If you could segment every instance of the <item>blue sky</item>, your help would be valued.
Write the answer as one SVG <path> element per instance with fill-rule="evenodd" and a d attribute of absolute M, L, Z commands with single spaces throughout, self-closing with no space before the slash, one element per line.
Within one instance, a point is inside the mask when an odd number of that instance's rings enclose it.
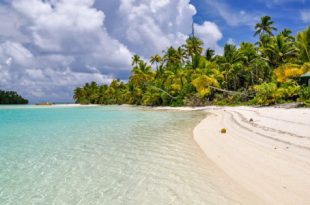
<path fill-rule="evenodd" d="M 276 27 L 280 30 L 286 28 L 290 28 L 295 33 L 310 25 L 310 19 L 306 21 L 302 19 L 302 12 L 308 12 L 310 17 L 310 0 L 233 0 L 191 0 L 191 3 L 197 8 L 197 13 L 194 17 L 194 21 L 200 23 L 206 20 L 212 21 L 216 23 L 224 34 L 224 36 L 220 43 L 222 45 L 227 42 L 229 38 L 233 39 L 238 44 L 243 41 L 254 41 L 257 39 L 253 35 L 254 24 L 250 25 L 246 23 L 257 22 L 256 19 L 262 16 L 267 15 L 271 16 L 275 22 Z M 228 14 L 238 16 L 242 12 L 248 14 L 250 19 L 246 22 L 240 22 L 235 24 L 224 16 Z M 222 8 L 223 13 L 219 12 Z"/>
<path fill-rule="evenodd" d="M 104 83 L 109 84 L 114 77 L 126 81 L 130 75 L 132 55 L 137 54 L 147 60 L 151 55 L 160 54 L 169 46 L 180 46 L 186 39 L 191 32 L 193 19 L 194 19 L 195 34 L 205 42 L 205 48 L 212 48 L 219 54 L 223 52 L 223 45 L 228 42 L 238 44 L 242 41 L 257 41 L 253 36 L 255 24 L 260 21 L 260 17 L 264 15 L 271 15 L 280 31 L 284 28 L 290 28 L 295 33 L 310 25 L 310 0 L 183 0 L 0 0 L 0 89 L 17 91 L 33 103 L 42 101 L 63 102 L 72 102 L 73 89 L 91 81 L 95 81 L 100 84 Z"/>

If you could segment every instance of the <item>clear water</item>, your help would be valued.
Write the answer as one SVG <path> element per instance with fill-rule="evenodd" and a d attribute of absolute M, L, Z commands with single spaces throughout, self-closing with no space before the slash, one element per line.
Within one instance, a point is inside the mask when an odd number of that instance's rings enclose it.
<path fill-rule="evenodd" d="M 188 112 L 182 112 L 152 111 L 120 106 L 98 107 L 52 108 L 40 108 L 32 106 L 22 106 L 20 107 L 0 107 L 0 204 L 109 204 L 127 204 L 222 204 L 235 202 L 224 195 L 216 184 L 220 180 L 226 180 L 215 174 L 217 171 L 200 150 L 192 138 L 192 129 L 203 117 L 202 113 Z"/>

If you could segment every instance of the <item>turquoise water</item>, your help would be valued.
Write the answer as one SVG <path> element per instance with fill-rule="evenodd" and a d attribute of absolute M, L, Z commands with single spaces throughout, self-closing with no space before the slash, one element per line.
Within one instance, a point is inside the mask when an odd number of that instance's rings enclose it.
<path fill-rule="evenodd" d="M 203 117 L 202 113 L 188 112 L 153 111 L 120 106 L 98 107 L 52 108 L 43 108 L 32 106 L 8 107 L 0 107 L 0 204 L 136 204 L 223 204 L 230 200 L 224 196 L 212 180 L 218 176 L 214 176 L 215 170 L 195 143 L 192 137 L 193 128 Z"/>

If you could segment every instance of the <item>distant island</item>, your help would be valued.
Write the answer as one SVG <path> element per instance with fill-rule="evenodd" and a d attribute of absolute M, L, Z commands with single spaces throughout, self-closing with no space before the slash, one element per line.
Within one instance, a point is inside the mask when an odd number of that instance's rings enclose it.
<path fill-rule="evenodd" d="M 0 90 L 0 105 L 3 104 L 1 105 L 8 104 L 28 104 L 28 100 L 19 95 L 17 92 L 13 91 L 6 91 Z"/>

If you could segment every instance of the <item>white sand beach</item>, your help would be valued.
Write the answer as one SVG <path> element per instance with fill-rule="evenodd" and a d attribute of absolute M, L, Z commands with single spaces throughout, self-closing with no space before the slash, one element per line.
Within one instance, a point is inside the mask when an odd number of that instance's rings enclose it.
<path fill-rule="evenodd" d="M 208 107 L 203 108 L 207 113 L 206 117 L 194 130 L 194 139 L 205 153 L 210 160 L 212 161 L 233 180 L 250 192 L 266 204 L 277 205 L 305 205 L 310 204 L 310 109 L 257 108 L 243 107 L 221 107 Z M 227 130 L 226 134 L 221 133 L 222 127 Z M 257 199 L 253 198 L 253 203 Z"/>

